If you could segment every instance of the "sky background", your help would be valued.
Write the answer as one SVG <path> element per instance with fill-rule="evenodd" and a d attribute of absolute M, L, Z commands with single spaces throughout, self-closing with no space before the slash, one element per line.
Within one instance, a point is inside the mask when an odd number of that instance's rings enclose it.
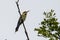
<path fill-rule="evenodd" d="M 60 14 L 59 16 L 60 10 L 59 12 L 60 8 L 60 0 L 20 0 L 19 3 L 21 11 L 22 12 L 26 10 L 30 10 L 30 11 L 27 16 L 25 23 L 26 28 L 29 36 L 30 40 L 48 40 L 48 38 L 40 37 L 37 36 L 37 32 L 33 30 L 35 29 L 33 28 L 38 28 L 39 26 L 39 24 L 43 19 L 44 18 L 43 13 L 45 11 L 49 12 L 51 9 L 55 10 L 56 16 L 57 17 L 59 22 L 60 22 L 59 19 L 60 21 Z M 23 25 L 20 26 L 19 31 L 15 33 L 15 29 L 19 18 L 20 16 L 17 9 L 16 3 L 14 3 L 18 0 L 0 0 L 0 40 L 6 40 L 4 39 L 11 40 L 26 40 L 26 36 L 24 32 Z"/>

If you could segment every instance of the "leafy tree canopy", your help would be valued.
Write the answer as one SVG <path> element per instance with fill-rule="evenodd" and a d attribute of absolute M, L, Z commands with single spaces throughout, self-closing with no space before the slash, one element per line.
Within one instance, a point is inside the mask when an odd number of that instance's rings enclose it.
<path fill-rule="evenodd" d="M 55 15 L 57 14 L 53 12 L 55 11 L 51 9 L 51 11 L 50 12 L 46 12 L 42 13 L 46 16 L 45 17 L 41 22 L 41 26 L 40 24 L 39 28 L 35 28 L 35 31 L 37 31 L 39 36 L 42 35 L 44 37 L 50 38 L 48 39 L 51 40 L 58 40 L 59 38 L 60 33 L 60 29 L 59 22 L 58 23 L 57 19 Z"/>

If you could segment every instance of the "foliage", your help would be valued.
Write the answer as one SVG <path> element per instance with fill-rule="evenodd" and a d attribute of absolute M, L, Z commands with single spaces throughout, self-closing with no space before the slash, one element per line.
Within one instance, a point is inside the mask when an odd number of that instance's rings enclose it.
<path fill-rule="evenodd" d="M 55 15 L 57 14 L 53 12 L 55 11 L 51 9 L 51 11 L 50 12 L 46 12 L 42 13 L 46 16 L 45 17 L 41 23 L 41 26 L 39 28 L 35 28 L 35 31 L 39 32 L 38 33 L 38 35 L 43 35 L 41 36 L 45 37 L 49 38 L 49 40 L 58 40 L 58 38 L 60 34 L 60 30 L 59 21 L 58 23 L 57 19 Z"/>

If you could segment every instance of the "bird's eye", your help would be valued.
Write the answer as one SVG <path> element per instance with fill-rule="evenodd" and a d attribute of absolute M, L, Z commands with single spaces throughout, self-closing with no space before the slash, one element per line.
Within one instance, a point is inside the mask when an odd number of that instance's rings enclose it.
<path fill-rule="evenodd" d="M 26 14 L 25 13 L 25 15 L 26 15 Z"/>

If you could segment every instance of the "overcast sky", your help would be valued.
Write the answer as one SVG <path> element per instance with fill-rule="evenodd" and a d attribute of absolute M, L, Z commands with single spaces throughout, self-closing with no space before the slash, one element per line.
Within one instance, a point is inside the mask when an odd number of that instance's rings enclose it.
<path fill-rule="evenodd" d="M 55 11 L 55 12 L 59 22 L 60 22 L 59 19 L 60 21 L 60 14 L 59 16 L 60 10 L 59 12 L 60 8 L 60 0 L 20 0 L 19 3 L 21 11 L 22 12 L 26 10 L 30 10 L 30 11 L 27 16 L 25 23 L 26 28 L 29 35 L 30 40 L 48 40 L 48 38 L 40 37 L 37 36 L 37 32 L 34 31 L 34 28 L 38 28 L 39 26 L 39 24 L 43 19 L 44 18 L 43 13 L 44 11 L 48 11 L 46 12 L 50 11 L 50 9 L 56 10 Z M 15 33 L 15 29 L 19 18 L 20 16 L 17 9 L 16 5 L 15 1 L 16 3 L 16 0 L 0 0 L 0 40 L 6 40 L 4 39 L 11 40 L 26 40 L 26 37 L 24 32 L 23 25 L 20 26 L 19 31 Z"/>

